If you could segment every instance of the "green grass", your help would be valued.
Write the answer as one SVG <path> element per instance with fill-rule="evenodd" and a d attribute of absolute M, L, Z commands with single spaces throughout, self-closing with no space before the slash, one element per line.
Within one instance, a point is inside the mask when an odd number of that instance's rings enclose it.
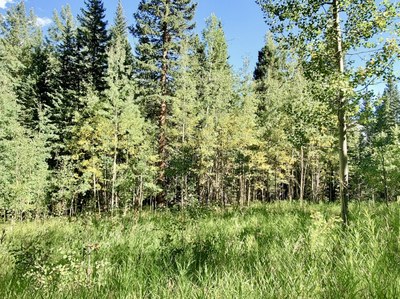
<path fill-rule="evenodd" d="M 347 298 L 400 298 L 400 204 L 394 203 L 388 207 L 384 205 L 354 204 L 349 207 L 352 212 L 350 228 L 343 231 L 339 217 L 339 207 L 335 205 L 302 205 L 295 203 L 277 203 L 266 205 L 257 205 L 242 209 L 189 209 L 184 212 L 175 211 L 149 212 L 114 218 L 93 216 L 71 219 L 62 218 L 24 223 L 9 223 L 0 225 L 0 232 L 5 229 L 5 236 L 0 246 L 0 298 Z"/>

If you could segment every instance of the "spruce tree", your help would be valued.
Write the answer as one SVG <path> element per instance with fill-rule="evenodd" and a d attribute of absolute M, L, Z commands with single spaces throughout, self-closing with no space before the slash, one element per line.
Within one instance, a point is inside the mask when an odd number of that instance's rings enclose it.
<path fill-rule="evenodd" d="M 66 145 L 71 137 L 71 130 L 75 123 L 74 118 L 75 112 L 84 108 L 79 101 L 79 96 L 81 92 L 80 87 L 80 82 L 79 53 L 77 41 L 77 27 L 69 5 L 62 7 L 60 14 L 54 12 L 54 25 L 50 28 L 49 35 L 51 39 L 57 62 L 57 70 L 56 79 L 58 83 L 57 95 L 54 100 L 54 104 L 51 110 L 51 119 L 55 127 L 56 140 L 54 141 L 56 146 L 55 152 L 55 156 L 63 156 L 68 154 L 66 150 Z"/>
<path fill-rule="evenodd" d="M 129 78 L 131 78 L 133 73 L 134 56 L 133 55 L 131 46 L 128 39 L 128 27 L 123 8 L 121 0 L 120 2 L 119 0 L 113 26 L 111 27 L 110 34 L 111 41 L 110 42 L 111 46 L 115 46 L 119 43 L 121 43 L 124 49 L 124 53 L 125 57 L 124 62 L 125 66 L 124 71 L 126 71 Z"/>
<path fill-rule="evenodd" d="M 381 98 L 381 103 L 376 109 L 377 122 L 375 131 L 378 133 L 384 133 L 388 137 L 387 142 L 391 143 L 393 139 L 393 132 L 394 126 L 400 124 L 399 120 L 400 112 L 400 95 L 395 82 L 392 77 L 387 81 L 387 85 Z"/>
<path fill-rule="evenodd" d="M 282 63 L 282 59 L 278 50 L 278 48 L 275 44 L 272 35 L 268 34 L 266 37 L 266 41 L 264 46 L 258 53 L 258 61 L 257 61 L 253 76 L 254 80 L 258 81 L 267 79 L 267 77 L 272 75 L 277 76 L 279 72 Z"/>
<path fill-rule="evenodd" d="M 80 52 L 80 75 L 83 79 L 83 84 L 89 84 L 93 85 L 94 90 L 101 93 L 106 89 L 106 81 L 105 79 L 107 71 L 107 47 L 109 39 L 108 33 L 106 28 L 107 22 L 105 19 L 105 9 L 102 0 L 85 0 L 86 9 L 81 9 L 81 15 L 77 17 L 80 22 L 77 39 Z"/>
<path fill-rule="evenodd" d="M 71 93 L 79 93 L 79 79 L 80 75 L 79 72 L 78 57 L 77 34 L 77 28 L 70 6 L 68 5 L 62 7 L 60 14 L 54 13 L 54 26 L 50 30 L 50 36 L 55 49 L 56 55 L 59 61 L 59 73 L 58 78 L 60 86 L 60 91 L 64 97 Z M 68 105 L 76 108 L 76 101 L 72 101 L 72 99 L 65 99 L 68 101 Z"/>
<path fill-rule="evenodd" d="M 173 90 L 172 86 L 174 66 L 179 55 L 179 50 L 182 39 L 192 31 L 194 27 L 193 19 L 196 6 L 191 0 L 141 0 L 139 4 L 138 10 L 134 15 L 136 23 L 130 29 L 132 33 L 138 40 L 138 44 L 136 50 L 136 67 L 135 71 L 139 79 L 140 85 L 145 88 L 146 99 L 149 103 L 146 108 L 150 112 L 149 116 L 154 120 L 158 119 L 159 137 L 159 153 L 160 157 L 159 170 L 159 184 L 163 191 L 160 193 L 158 201 L 165 201 L 165 192 L 167 183 L 165 173 L 167 166 L 167 135 L 166 137 L 169 100 Z"/>

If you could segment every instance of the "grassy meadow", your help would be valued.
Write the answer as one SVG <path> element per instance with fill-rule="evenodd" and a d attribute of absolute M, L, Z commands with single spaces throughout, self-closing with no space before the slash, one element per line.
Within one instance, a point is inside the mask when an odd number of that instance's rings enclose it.
<path fill-rule="evenodd" d="M 397 202 L 387 206 L 383 204 L 354 203 L 350 206 L 351 222 L 348 229 L 343 230 L 339 215 L 339 205 L 323 204 L 276 203 L 264 205 L 259 204 L 244 208 L 189 208 L 184 211 L 145 211 L 122 216 L 109 217 L 94 215 L 88 215 L 76 218 L 59 218 L 20 223 L 0 223 L 0 298 L 350 298 L 400 298 L 400 206 Z"/>

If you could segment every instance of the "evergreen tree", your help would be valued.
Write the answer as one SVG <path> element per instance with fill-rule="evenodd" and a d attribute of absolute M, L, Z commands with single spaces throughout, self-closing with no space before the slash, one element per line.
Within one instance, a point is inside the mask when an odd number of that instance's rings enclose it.
<path fill-rule="evenodd" d="M 50 28 L 49 33 L 52 44 L 55 58 L 57 62 L 54 67 L 56 73 L 55 78 L 57 82 L 57 91 L 53 101 L 53 106 L 50 113 L 50 118 L 55 127 L 55 132 L 56 137 L 54 141 L 55 146 L 53 155 L 55 157 L 67 155 L 66 146 L 71 137 L 72 128 L 75 124 L 74 117 L 75 112 L 84 108 L 79 102 L 80 88 L 80 80 L 79 55 L 77 41 L 77 27 L 69 5 L 62 7 L 60 14 L 54 12 L 54 25 Z M 62 164 L 64 162 L 58 161 Z"/>
<path fill-rule="evenodd" d="M 163 191 L 159 196 L 159 201 L 165 201 L 166 180 L 165 173 L 167 166 L 167 137 L 166 135 L 169 98 L 172 94 L 172 87 L 173 71 L 179 54 L 179 50 L 182 39 L 189 34 L 194 27 L 193 19 L 196 6 L 191 0 L 141 0 L 139 4 L 138 10 L 134 15 L 136 23 L 130 28 L 132 33 L 138 40 L 138 44 L 136 50 L 136 72 L 141 86 L 145 88 L 148 113 L 153 120 L 158 119 L 159 137 L 159 153 L 160 157 L 159 174 L 159 184 Z"/>
<path fill-rule="evenodd" d="M 282 69 L 282 60 L 281 55 L 278 51 L 278 49 L 274 42 L 272 35 L 268 34 L 266 38 L 266 42 L 264 46 L 258 53 L 258 58 L 254 72 L 253 76 L 254 80 L 258 81 L 267 79 L 269 76 L 273 75 L 277 76 Z"/>
<path fill-rule="evenodd" d="M 128 27 L 123 8 L 121 0 L 120 2 L 119 0 L 113 26 L 111 28 L 111 35 L 110 33 L 111 41 L 111 45 L 115 46 L 118 42 L 123 44 L 125 55 L 125 62 L 124 62 L 127 67 L 125 70 L 130 72 L 127 75 L 131 78 L 133 74 L 134 57 L 132 52 L 132 48 L 129 42 L 128 37 Z"/>
<path fill-rule="evenodd" d="M 69 5 L 67 5 L 62 8 L 60 14 L 54 13 L 54 26 L 50 30 L 50 36 L 52 40 L 52 44 L 55 46 L 55 50 L 59 63 L 59 73 L 58 78 L 60 86 L 61 92 L 65 98 L 68 98 L 68 94 L 73 93 L 79 93 L 79 71 L 78 58 L 77 35 L 77 27 Z M 71 106 L 77 109 L 75 100 L 69 98 L 64 100 L 69 103 L 65 103 L 65 106 Z"/>
<path fill-rule="evenodd" d="M 80 53 L 80 75 L 83 79 L 82 84 L 87 84 L 92 84 L 96 92 L 103 92 L 106 88 L 107 58 L 107 49 L 109 38 L 106 27 L 107 25 L 107 21 L 105 21 L 105 9 L 102 0 L 85 0 L 86 9 L 81 9 L 81 15 L 77 17 L 80 23 L 78 30 L 77 42 Z M 81 84 L 80 88 L 84 88 Z"/>
<path fill-rule="evenodd" d="M 398 140 L 398 127 L 400 96 L 394 80 L 390 78 L 387 83 L 386 89 L 377 104 L 375 111 L 375 121 L 370 146 L 370 151 L 368 168 L 365 169 L 366 174 L 369 174 L 370 182 L 370 186 L 374 186 L 370 192 L 378 191 L 378 196 L 387 201 L 393 197 L 393 193 L 396 188 L 392 181 L 395 176 L 393 172 L 397 160 L 393 158 L 395 156 L 394 151 L 395 145 Z"/>
<path fill-rule="evenodd" d="M 400 95 L 395 82 L 392 77 L 390 78 L 385 89 L 383 94 L 381 98 L 382 103 L 378 106 L 376 110 L 377 118 L 376 128 L 376 132 L 385 132 L 388 137 L 392 137 L 392 131 L 395 125 L 399 125 L 400 115 Z M 387 141 L 390 142 L 390 140 Z"/>

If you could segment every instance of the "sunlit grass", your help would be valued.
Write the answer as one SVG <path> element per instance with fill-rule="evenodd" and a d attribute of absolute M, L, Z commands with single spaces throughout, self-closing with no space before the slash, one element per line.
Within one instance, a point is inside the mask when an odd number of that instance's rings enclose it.
<path fill-rule="evenodd" d="M 255 205 L 249 208 L 209 209 L 189 209 L 183 212 L 179 211 L 145 212 L 121 217 L 100 217 L 95 215 L 72 219 L 54 219 L 24 223 L 9 223 L 0 225 L 0 232 L 5 229 L 5 236 L 0 246 L 0 298 L 280 298 L 400 298 L 400 204 L 389 205 L 352 204 L 351 226 L 344 231 L 339 218 L 339 207 L 335 205 L 313 205 L 293 203 L 277 203 L 267 205 Z"/>

